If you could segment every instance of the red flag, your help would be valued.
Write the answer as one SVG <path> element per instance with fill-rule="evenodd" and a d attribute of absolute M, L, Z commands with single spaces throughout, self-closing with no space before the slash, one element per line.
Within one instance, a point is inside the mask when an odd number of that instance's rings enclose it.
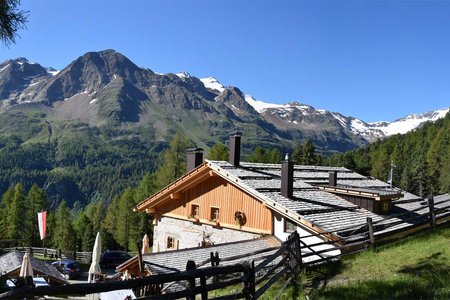
<path fill-rule="evenodd" d="M 38 217 L 39 231 L 41 240 L 43 240 L 46 236 L 46 211 L 43 211 L 38 213 Z"/>

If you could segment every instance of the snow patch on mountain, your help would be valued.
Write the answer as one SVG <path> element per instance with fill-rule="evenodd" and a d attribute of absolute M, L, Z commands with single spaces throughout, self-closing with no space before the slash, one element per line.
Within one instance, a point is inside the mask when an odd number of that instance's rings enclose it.
<path fill-rule="evenodd" d="M 268 103 L 258 100 L 254 99 L 253 97 L 249 95 L 245 95 L 245 100 L 259 113 L 260 113 L 267 109 L 272 108 L 284 108 L 285 106 L 286 105 Z"/>
<path fill-rule="evenodd" d="M 174 74 L 180 78 L 191 78 L 192 76 L 187 72 L 181 72 Z"/>
<path fill-rule="evenodd" d="M 225 88 L 218 80 L 213 77 L 208 77 L 206 78 L 200 78 L 200 79 L 206 88 L 210 88 L 209 89 L 218 91 L 220 93 L 224 91 L 225 89 Z"/>
<path fill-rule="evenodd" d="M 413 114 L 397 120 L 393 122 L 380 122 L 368 123 L 372 128 L 377 129 L 383 132 L 387 136 L 398 134 L 403 134 L 408 132 L 422 125 L 424 122 L 431 121 L 433 122 L 444 117 L 450 110 L 450 108 L 445 108 L 434 111 L 428 112 L 421 114 Z"/>

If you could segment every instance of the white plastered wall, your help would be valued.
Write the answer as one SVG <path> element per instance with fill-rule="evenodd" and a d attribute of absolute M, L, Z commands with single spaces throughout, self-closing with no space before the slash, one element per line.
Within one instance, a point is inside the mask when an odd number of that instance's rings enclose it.
<path fill-rule="evenodd" d="M 284 224 L 285 220 L 284 217 L 279 214 L 274 212 L 274 235 L 282 241 L 286 241 L 288 237 L 291 233 L 285 231 Z M 334 246 L 330 244 L 325 244 L 311 247 L 311 249 L 302 249 L 302 256 L 313 251 L 319 251 L 327 249 L 331 250 L 319 254 L 323 257 L 327 257 L 339 255 L 342 252 Z M 297 226 L 297 232 L 299 233 L 301 241 L 308 245 L 316 244 L 325 241 L 325 240 L 318 237 L 305 237 L 312 234 L 314 232 L 306 230 L 303 226 Z M 315 261 L 322 258 L 318 255 L 312 255 L 304 258 L 303 261 L 306 262 L 310 262 Z"/>

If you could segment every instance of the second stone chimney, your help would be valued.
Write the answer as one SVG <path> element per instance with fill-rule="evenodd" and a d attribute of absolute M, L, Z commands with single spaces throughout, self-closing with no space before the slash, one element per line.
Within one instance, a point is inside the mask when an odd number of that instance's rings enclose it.
<path fill-rule="evenodd" d="M 333 186 L 336 187 L 337 185 L 337 171 L 331 171 L 333 172 L 329 172 L 329 186 Z"/>
<path fill-rule="evenodd" d="M 287 154 L 285 159 L 282 163 L 281 170 L 281 195 L 288 198 L 292 198 L 293 196 L 294 165 L 294 164 L 289 158 L 288 154 Z"/>
<path fill-rule="evenodd" d="M 187 173 L 193 170 L 197 167 L 203 163 L 203 149 L 201 148 L 189 148 L 191 149 L 187 149 L 187 156 L 186 171 Z"/>
<path fill-rule="evenodd" d="M 235 132 L 230 135 L 229 146 L 229 163 L 233 165 L 234 166 L 239 166 L 240 162 L 240 151 L 241 139 L 242 133 L 240 132 Z"/>

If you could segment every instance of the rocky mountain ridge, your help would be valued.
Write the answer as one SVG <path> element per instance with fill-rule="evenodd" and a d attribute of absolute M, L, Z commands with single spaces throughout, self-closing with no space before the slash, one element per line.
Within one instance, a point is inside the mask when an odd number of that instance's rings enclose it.
<path fill-rule="evenodd" d="M 356 148 L 374 140 L 396 133 L 403 133 L 419 126 L 424 122 L 442 117 L 448 109 L 415 116 L 409 116 L 395 122 L 368 123 L 361 120 L 296 102 L 290 102 L 284 105 L 267 103 L 257 100 L 235 87 L 226 87 L 213 77 L 199 79 L 185 72 L 174 74 L 161 74 L 145 68 L 140 68 L 123 55 L 113 50 L 106 50 L 98 52 L 89 52 L 75 60 L 60 72 L 45 68 L 36 63 L 32 63 L 23 58 L 3 62 L 0 66 L 0 118 L 12 110 L 17 111 L 31 104 L 45 112 L 46 122 L 68 120 L 86 123 L 90 126 L 107 126 L 133 128 L 147 127 L 151 130 L 155 139 L 167 140 L 173 132 L 182 131 L 196 143 L 207 147 L 219 141 L 226 142 L 228 132 L 235 130 L 243 131 L 249 137 L 248 142 L 268 145 L 289 147 L 295 142 L 311 139 L 323 152 L 340 152 Z"/>

